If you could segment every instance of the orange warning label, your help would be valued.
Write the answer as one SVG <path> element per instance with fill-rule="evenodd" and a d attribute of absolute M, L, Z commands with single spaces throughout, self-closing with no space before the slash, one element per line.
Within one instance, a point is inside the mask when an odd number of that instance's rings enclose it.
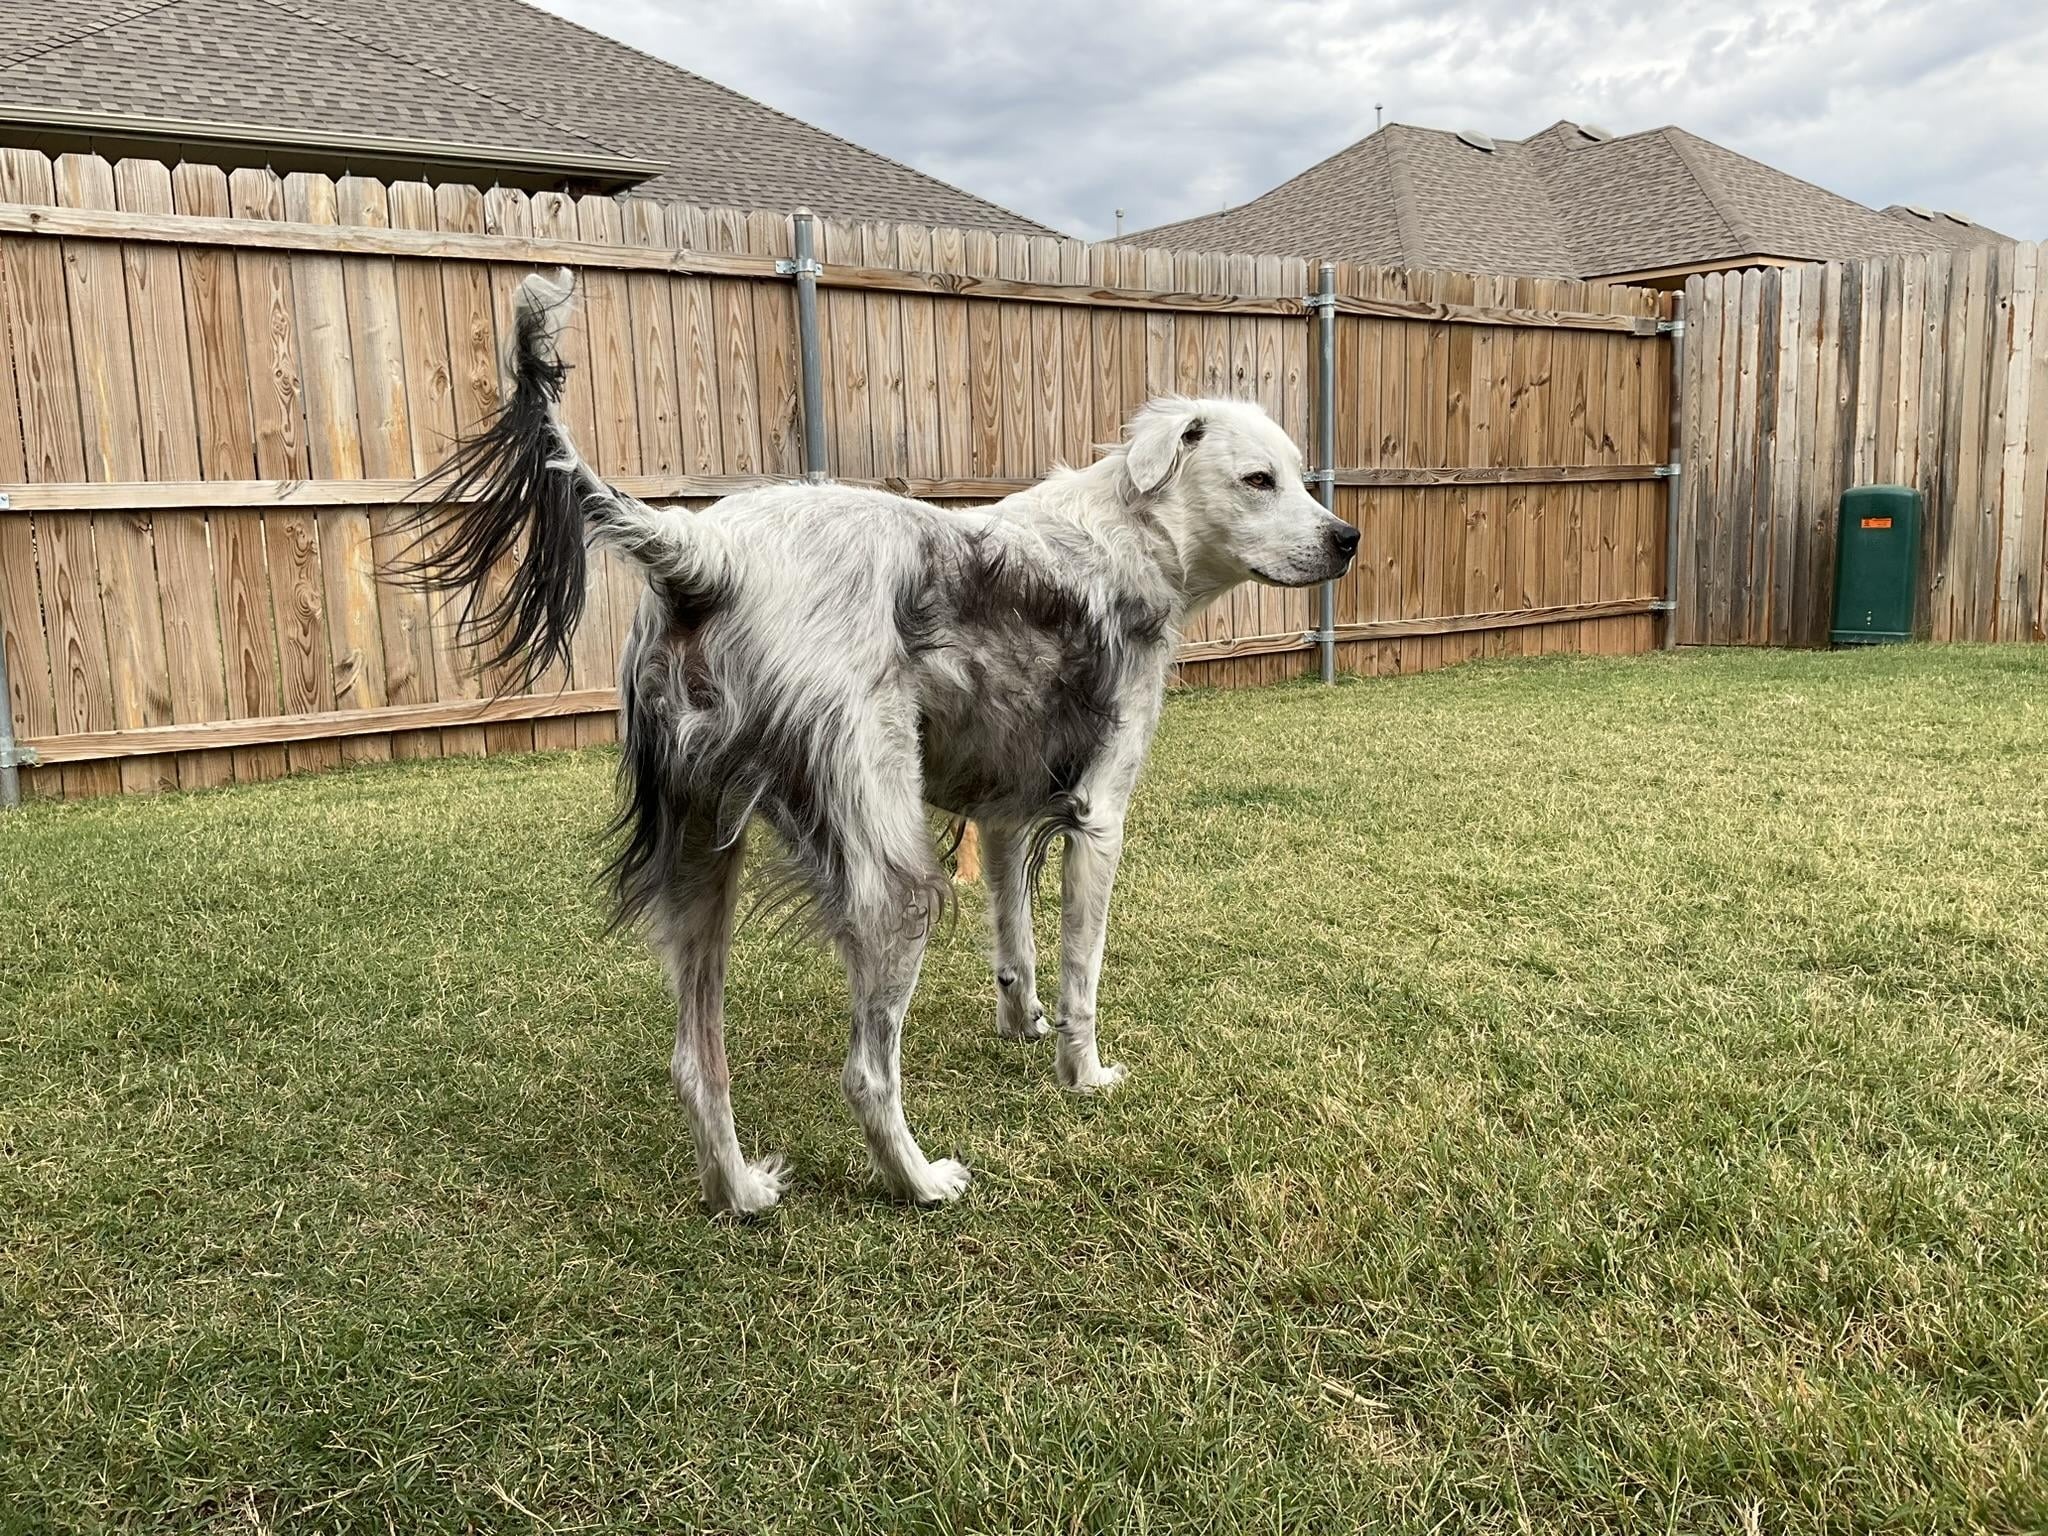
<path fill-rule="evenodd" d="M 1865 529 L 1890 529 L 1893 525 L 1893 519 L 1887 515 L 1882 517 L 1865 517 L 1860 520 L 1860 526 Z"/>

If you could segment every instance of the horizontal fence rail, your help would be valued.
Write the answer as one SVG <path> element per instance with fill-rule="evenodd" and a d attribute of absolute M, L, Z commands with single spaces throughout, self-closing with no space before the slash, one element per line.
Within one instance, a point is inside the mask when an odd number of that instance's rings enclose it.
<path fill-rule="evenodd" d="M 575 268 L 581 308 L 565 336 L 567 425 L 599 472 L 635 497 L 685 505 L 802 476 L 814 455 L 835 478 L 941 502 L 1000 499 L 1112 440 L 1144 400 L 1166 392 L 1256 399 L 1304 446 L 1314 401 L 1309 267 L 1297 260 L 1172 252 L 952 229 L 817 220 L 814 263 L 800 273 L 787 214 L 215 168 L 0 150 L 0 640 L 30 793 L 65 795 L 217 784 L 349 761 L 529 750 L 613 740 L 617 652 L 639 596 L 623 569 L 600 555 L 570 662 L 529 692 L 509 694 L 457 640 L 448 611 L 381 580 L 424 477 L 496 407 L 513 287 L 534 268 Z M 1339 587 L 1331 636 L 1346 669 L 1389 673 L 1515 650 L 1641 651 L 1652 644 L 1669 349 L 1667 297 L 1631 289 L 1338 268 L 1335 505 L 1365 533 L 1358 570 Z M 1190 623 L 1179 656 L 1186 680 L 1250 685 L 1310 670 L 1319 627 L 1312 593 L 1245 587 Z M 804 418 L 797 289 L 815 282 L 821 409 Z"/>

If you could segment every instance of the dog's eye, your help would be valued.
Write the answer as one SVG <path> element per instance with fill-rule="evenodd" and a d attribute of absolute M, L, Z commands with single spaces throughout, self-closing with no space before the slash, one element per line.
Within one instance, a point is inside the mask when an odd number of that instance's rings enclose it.
<path fill-rule="evenodd" d="M 1275 479 L 1271 472 L 1259 471 L 1244 476 L 1242 483 L 1255 490 L 1270 491 L 1275 488 Z"/>

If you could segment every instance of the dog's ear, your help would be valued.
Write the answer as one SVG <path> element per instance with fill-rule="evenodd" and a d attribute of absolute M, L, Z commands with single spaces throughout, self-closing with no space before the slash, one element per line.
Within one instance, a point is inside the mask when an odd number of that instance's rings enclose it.
<path fill-rule="evenodd" d="M 1141 413 L 1133 424 L 1126 458 L 1127 468 L 1136 489 L 1142 493 L 1152 492 L 1168 481 L 1178 467 L 1183 451 L 1201 441 L 1206 425 L 1192 402 L 1158 402 Z"/>

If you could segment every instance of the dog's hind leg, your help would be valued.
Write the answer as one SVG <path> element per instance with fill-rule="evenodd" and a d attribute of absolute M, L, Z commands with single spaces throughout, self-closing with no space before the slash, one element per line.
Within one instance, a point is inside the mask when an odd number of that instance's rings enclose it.
<path fill-rule="evenodd" d="M 783 1163 L 773 1156 L 748 1163 L 739 1148 L 730 1101 L 730 1078 L 724 1042 L 724 983 L 743 859 L 743 843 L 691 858 L 688 872 L 663 898 L 653 932 L 658 946 L 664 953 L 677 998 L 677 1028 L 669 1075 L 689 1119 L 704 1199 L 714 1211 L 746 1216 L 767 1210 L 778 1202 L 788 1178 Z"/>
<path fill-rule="evenodd" d="M 901 1077 L 901 1042 L 903 1023 L 920 968 L 926 938 L 919 931 L 864 935 L 844 945 L 854 1005 L 850 1041 L 842 1082 L 847 1101 L 862 1125 L 873 1166 L 894 1195 L 916 1203 L 941 1203 L 957 1197 L 968 1184 L 968 1170 L 956 1160 L 928 1161 L 911 1132 L 904 1113 Z"/>
<path fill-rule="evenodd" d="M 866 786 L 869 816 L 840 826 L 852 833 L 839 851 L 846 878 L 826 900 L 835 908 L 835 927 L 849 978 L 852 1006 L 849 1048 L 842 1079 L 845 1098 L 862 1125 L 873 1165 L 892 1194 L 923 1205 L 952 1200 L 966 1188 L 969 1171 L 956 1160 L 928 1161 L 908 1127 L 902 1099 L 901 1035 L 931 927 L 949 893 L 950 883 L 936 861 L 914 773 L 893 784 L 886 772 Z"/>
<path fill-rule="evenodd" d="M 1036 955 L 1028 866 L 1028 829 L 989 825 L 983 828 L 984 866 L 994 933 L 994 964 L 998 995 L 998 1033 L 1005 1039 L 1027 1042 L 1043 1038 L 1051 1032 L 1036 992 Z"/>

